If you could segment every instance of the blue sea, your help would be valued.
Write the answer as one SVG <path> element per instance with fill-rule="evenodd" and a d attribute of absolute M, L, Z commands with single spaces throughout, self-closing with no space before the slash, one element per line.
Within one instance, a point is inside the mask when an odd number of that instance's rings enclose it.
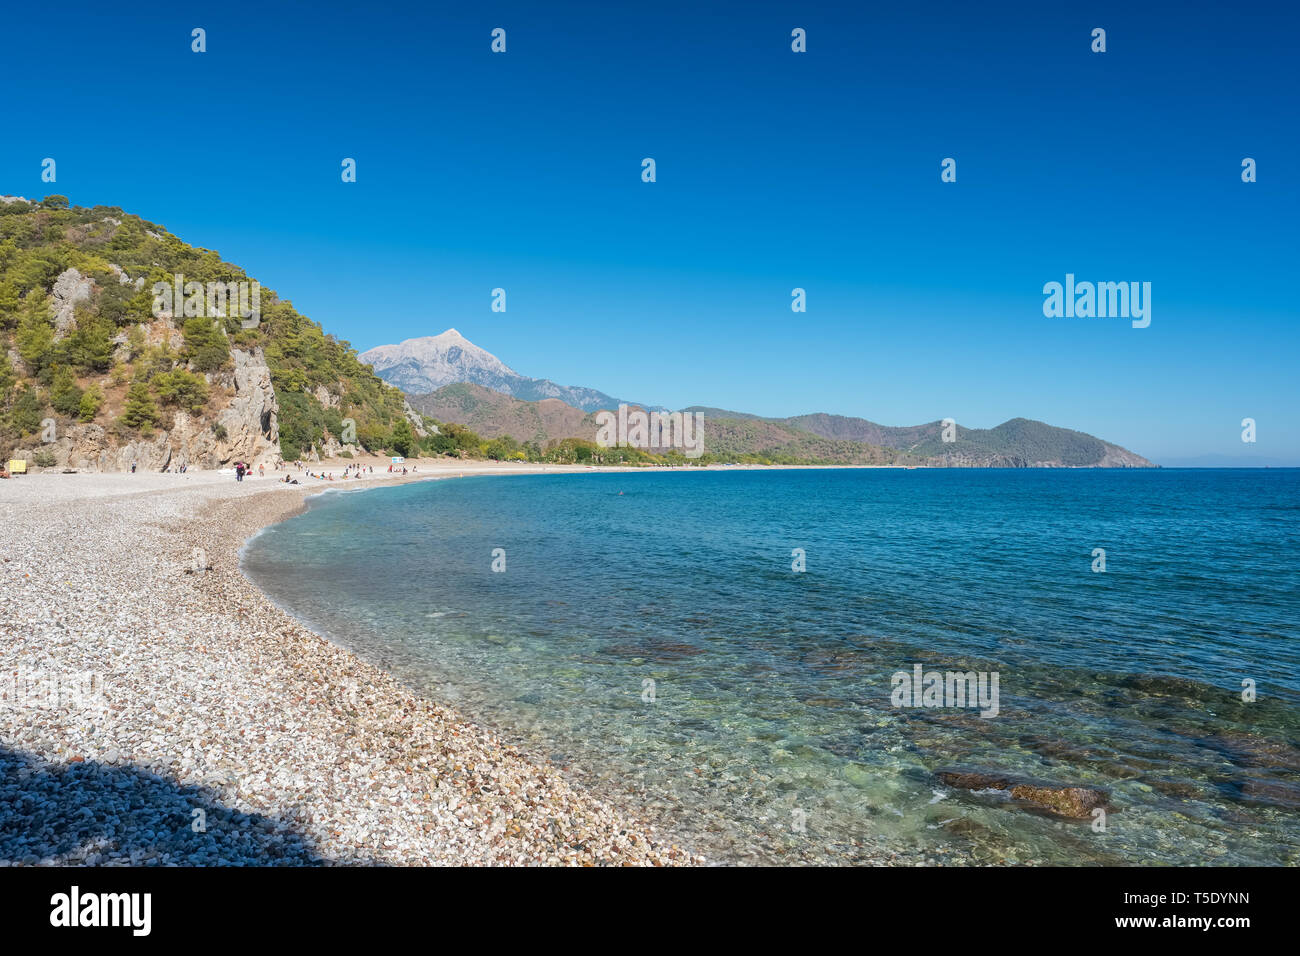
<path fill-rule="evenodd" d="M 464 478 L 317 496 L 306 513 L 267 530 L 245 548 L 244 572 L 303 622 L 483 724 L 718 863 L 1300 864 L 1300 470 L 694 470 Z M 1111 807 L 1104 817 L 1076 822 L 1035 811 L 997 791 L 951 790 L 935 772 L 955 767 L 1108 790 Z M 893 675 L 921 670 L 998 676 L 997 716 L 948 699 L 939 706 L 899 706 Z"/>

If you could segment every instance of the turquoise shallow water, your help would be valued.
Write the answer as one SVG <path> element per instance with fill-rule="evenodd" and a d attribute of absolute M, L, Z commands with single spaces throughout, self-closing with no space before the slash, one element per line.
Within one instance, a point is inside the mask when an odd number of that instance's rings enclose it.
<path fill-rule="evenodd" d="M 613 474 L 460 479 L 320 496 L 306 514 L 269 529 L 246 548 L 244 570 L 274 598 L 312 626 L 678 833 L 715 860 L 828 862 L 1297 864 L 1300 856 L 1300 471 L 807 470 Z M 1030 812 L 996 795 L 948 790 L 933 773 L 955 765 L 1109 789 L 1114 807 L 1103 830 Z M 891 702 L 891 675 L 920 663 L 927 670 L 997 673 L 1000 711 L 990 720 L 965 707 L 901 708 Z M 1256 681 L 1257 700 L 1242 702 L 1242 680 Z M 806 572 L 792 571 L 795 548 L 806 552 Z M 1106 551 L 1106 572 L 1092 571 L 1097 547 Z M 491 571 L 497 548 L 505 551 L 505 572 Z"/>

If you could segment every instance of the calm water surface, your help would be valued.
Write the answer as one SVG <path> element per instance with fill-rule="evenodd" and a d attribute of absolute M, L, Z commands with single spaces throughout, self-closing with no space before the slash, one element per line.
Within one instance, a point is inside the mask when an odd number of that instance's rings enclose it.
<path fill-rule="evenodd" d="M 297 617 L 440 700 L 450 703 L 681 836 L 717 861 L 907 861 L 1046 863 L 1300 864 L 1300 472 L 1287 470 L 1044 471 L 996 470 L 813 470 L 612 474 L 468 478 L 319 496 L 306 514 L 267 530 L 245 549 L 245 572 Z M 995 795 L 946 790 L 933 772 L 956 765 L 1110 789 L 1114 807 L 1105 829 L 1033 814 Z M 917 663 L 928 669 L 997 672 L 1001 710 L 992 720 L 963 708 L 895 708 L 890 676 Z M 1256 702 L 1241 701 L 1244 679 L 1256 681 Z M 795 548 L 806 551 L 806 572 L 791 570 Z M 1105 549 L 1106 572 L 1092 571 L 1096 548 Z M 491 571 L 496 548 L 505 551 L 505 573 Z"/>

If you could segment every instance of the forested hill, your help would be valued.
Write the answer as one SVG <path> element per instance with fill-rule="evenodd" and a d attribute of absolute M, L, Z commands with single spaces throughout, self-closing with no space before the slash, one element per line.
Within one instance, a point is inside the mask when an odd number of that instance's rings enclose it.
<path fill-rule="evenodd" d="M 970 429 L 954 424 L 946 438 L 943 421 L 904 427 L 879 426 L 864 419 L 820 414 L 778 419 L 715 408 L 693 407 L 685 410 L 703 415 L 704 454 L 695 464 L 720 463 L 882 465 L 954 467 L 1152 467 L 1148 460 L 1090 435 L 1025 419 L 1013 419 L 991 429 Z M 465 426 L 509 453 L 515 445 L 531 446 L 543 451 L 563 441 L 576 448 L 593 443 L 599 429 L 596 416 L 553 399 L 529 403 L 475 384 L 457 383 L 425 395 L 409 396 L 413 407 L 441 422 Z"/>
<path fill-rule="evenodd" d="M 214 251 L 192 247 L 160 226 L 113 207 L 70 207 L 65 197 L 50 196 L 39 202 L 0 197 L 0 454 L 18 451 L 67 467 L 111 470 L 130 466 L 163 467 L 183 461 L 211 468 L 238 458 L 311 456 L 315 452 L 338 451 L 355 426 L 354 447 L 405 452 L 420 439 L 421 420 L 406 412 L 402 393 L 381 381 L 346 342 L 333 337 L 266 286 L 259 289 L 260 314 L 255 323 L 238 314 L 235 300 L 224 307 L 208 298 L 189 309 L 188 298 L 159 310 L 154 291 L 155 282 L 252 283 L 253 278 Z"/>
<path fill-rule="evenodd" d="M 1085 433 L 1023 418 L 1015 418 L 989 429 L 972 429 L 953 423 L 949 441 L 944 441 L 944 421 L 899 427 L 883 426 L 861 418 L 818 413 L 780 420 L 785 424 L 828 438 L 865 442 L 899 450 L 932 464 L 965 465 L 1092 467 L 1154 467 L 1150 461 L 1126 449 Z"/>

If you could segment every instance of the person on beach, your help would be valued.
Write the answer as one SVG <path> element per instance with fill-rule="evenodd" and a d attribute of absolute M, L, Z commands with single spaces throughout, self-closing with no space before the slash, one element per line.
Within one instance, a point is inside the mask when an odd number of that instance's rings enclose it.
<path fill-rule="evenodd" d="M 131 465 L 131 472 L 133 475 L 136 471 L 137 464 L 133 461 Z"/>
<path fill-rule="evenodd" d="M 264 477 L 264 463 L 259 463 L 258 469 L 259 471 L 259 477 Z"/>
<path fill-rule="evenodd" d="M 244 477 L 245 467 L 244 463 L 238 460 L 235 464 L 236 481 L 241 483 Z"/>

